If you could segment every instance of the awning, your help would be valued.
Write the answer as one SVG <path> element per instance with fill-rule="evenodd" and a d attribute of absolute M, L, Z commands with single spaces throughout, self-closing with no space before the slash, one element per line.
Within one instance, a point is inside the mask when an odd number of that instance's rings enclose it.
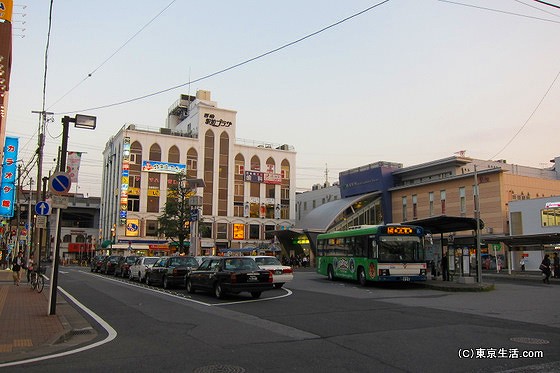
<path fill-rule="evenodd" d="M 422 227 L 431 234 L 435 234 L 475 230 L 477 229 L 477 220 L 474 218 L 441 215 L 424 219 L 408 221 L 404 222 L 403 224 L 417 225 Z M 480 230 L 484 227 L 484 222 L 480 219 Z"/>
<path fill-rule="evenodd" d="M 101 245 L 102 248 L 105 249 L 111 246 L 112 245 L 112 241 L 110 240 L 104 240 Z"/>

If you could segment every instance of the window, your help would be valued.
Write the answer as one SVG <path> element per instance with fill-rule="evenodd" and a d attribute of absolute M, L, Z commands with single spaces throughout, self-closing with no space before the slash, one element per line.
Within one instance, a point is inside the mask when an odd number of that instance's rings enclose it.
<path fill-rule="evenodd" d="M 403 197 L 402 198 L 402 221 L 407 221 L 407 197 L 405 196 Z"/>
<path fill-rule="evenodd" d="M 127 211 L 131 211 L 138 212 L 140 211 L 140 197 L 135 195 L 130 195 L 129 193 L 127 201 L 128 206 Z"/>
<path fill-rule="evenodd" d="M 146 223 L 146 235 L 149 236 L 157 236 L 158 222 L 157 220 L 147 220 Z"/>
<path fill-rule="evenodd" d="M 417 207 L 418 202 L 417 201 L 417 195 L 412 195 L 413 213 L 413 219 L 417 219 L 418 218 Z"/>
<path fill-rule="evenodd" d="M 249 229 L 249 239 L 260 239 L 260 225 L 252 224 L 250 224 Z"/>
<path fill-rule="evenodd" d="M 543 227 L 552 226 L 560 226 L 560 208 L 547 208 L 549 209 L 545 209 L 541 210 L 541 222 Z"/>
<path fill-rule="evenodd" d="M 441 190 L 440 193 L 441 210 L 441 214 L 444 215 L 446 214 L 446 192 L 445 190 Z"/>
<path fill-rule="evenodd" d="M 429 217 L 434 216 L 434 192 L 429 192 Z"/>
<path fill-rule="evenodd" d="M 466 213 L 466 194 L 465 187 L 461 187 L 459 188 L 460 206 L 460 210 L 461 216 L 464 216 Z"/>

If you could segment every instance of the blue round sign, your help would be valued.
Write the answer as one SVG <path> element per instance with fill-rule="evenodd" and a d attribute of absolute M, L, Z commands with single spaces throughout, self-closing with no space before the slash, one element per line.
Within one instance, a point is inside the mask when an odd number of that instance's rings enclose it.
<path fill-rule="evenodd" d="M 63 194 L 67 193 L 70 189 L 71 185 L 71 179 L 68 173 L 58 172 L 51 176 L 50 181 L 50 191 L 54 194 Z"/>

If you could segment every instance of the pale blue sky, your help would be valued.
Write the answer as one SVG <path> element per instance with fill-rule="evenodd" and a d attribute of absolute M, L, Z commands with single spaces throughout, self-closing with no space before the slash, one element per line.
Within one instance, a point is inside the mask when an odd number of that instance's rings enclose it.
<path fill-rule="evenodd" d="M 464 149 L 467 156 L 483 159 L 506 159 L 509 163 L 550 168 L 549 160 L 560 154 L 556 141 L 560 128 L 560 81 L 556 81 L 531 119 L 527 121 L 560 72 L 560 10 L 529 0 L 464 0 L 461 4 L 432 0 L 392 0 L 361 15 L 292 46 L 222 74 L 190 85 L 191 95 L 199 89 L 209 90 L 219 106 L 237 111 L 237 137 L 293 145 L 297 151 L 297 186 L 300 191 L 324 180 L 327 166 L 331 183 L 337 179 L 339 171 L 382 160 L 412 165 L 446 157 Z M 172 1 L 118 0 L 83 1 L 55 0 L 48 64 L 46 110 L 57 113 L 78 112 L 99 117 L 96 132 L 71 128 L 69 151 L 85 151 L 78 192 L 100 196 L 101 153 L 110 136 L 128 122 L 153 127 L 164 127 L 168 107 L 183 93 L 189 93 L 188 86 L 125 105 L 90 111 L 84 109 L 106 105 L 159 91 L 208 75 L 289 43 L 381 2 L 377 1 L 213 1 L 199 2 L 178 0 L 103 65 L 105 61 Z M 15 7 L 14 22 L 14 34 L 25 34 L 24 38 L 14 37 L 12 76 L 6 135 L 20 136 L 21 158 L 26 162 L 37 147 L 38 116 L 30 112 L 41 110 L 44 58 L 50 0 L 15 2 L 27 8 Z M 61 137 L 60 113 L 47 128 L 45 171 L 52 169 Z M 500 152 L 521 128 L 519 135 Z"/>

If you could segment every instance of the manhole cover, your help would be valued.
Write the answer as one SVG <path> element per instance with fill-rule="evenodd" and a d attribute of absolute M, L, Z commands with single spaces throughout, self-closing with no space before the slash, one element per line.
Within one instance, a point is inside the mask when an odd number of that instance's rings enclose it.
<path fill-rule="evenodd" d="M 540 345 L 548 344 L 550 343 L 548 340 L 536 338 L 520 337 L 514 337 L 509 339 L 511 340 L 511 341 L 525 344 Z"/>
<path fill-rule="evenodd" d="M 208 365 L 210 366 L 206 366 L 198 368 L 194 370 L 194 373 L 244 373 L 245 369 L 241 367 L 237 366 L 229 365 Z"/>

